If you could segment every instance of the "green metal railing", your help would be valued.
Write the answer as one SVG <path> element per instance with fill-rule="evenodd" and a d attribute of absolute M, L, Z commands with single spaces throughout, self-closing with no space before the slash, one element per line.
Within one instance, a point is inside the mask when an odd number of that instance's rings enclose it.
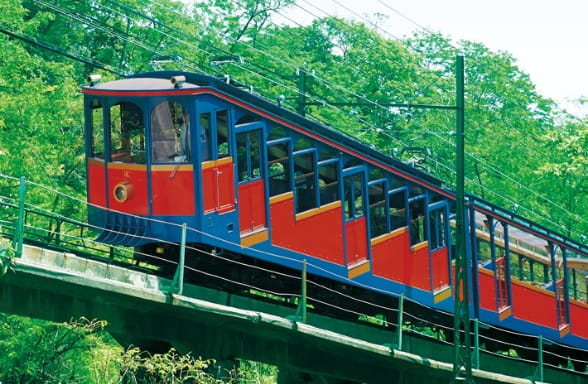
<path fill-rule="evenodd" d="M 29 202 L 33 198 L 27 197 L 27 180 L 21 176 L 18 185 L 18 197 L 0 196 L 0 236 L 11 240 L 11 245 L 16 257 L 21 257 L 24 243 L 60 251 L 74 253 L 79 256 L 127 265 L 132 263 L 133 250 L 129 248 L 105 245 L 94 241 L 97 236 L 98 229 L 94 230 L 88 223 L 46 210 Z M 75 204 L 80 204 L 76 200 Z"/>
<path fill-rule="evenodd" d="M 21 256 L 24 242 L 74 253 L 79 256 L 102 260 L 108 262 L 133 263 L 133 251 L 127 248 L 113 247 L 97 243 L 92 240 L 98 235 L 89 224 L 48 211 L 27 203 L 27 181 L 20 177 L 18 185 L 18 193 L 12 193 L 13 198 L 0 195 L 0 215 L 1 235 L 10 240 L 16 256 Z M 405 311 L 405 298 L 400 294 L 398 302 L 396 324 L 385 322 L 385 326 L 395 327 L 395 334 L 391 332 L 391 338 L 395 338 L 395 342 L 391 346 L 398 350 L 409 350 L 411 346 L 405 345 L 404 339 L 413 335 L 416 331 L 408 329 L 406 325 L 411 323 L 410 314 Z M 179 259 L 173 279 L 169 286 L 169 293 L 182 295 L 184 291 L 184 273 L 186 269 L 185 259 L 187 226 L 183 223 L 181 241 L 179 247 Z M 296 313 L 292 318 L 305 324 L 308 320 L 307 293 L 307 263 L 305 259 L 301 266 L 301 282 Z M 490 353 L 482 347 L 480 331 L 480 324 L 477 319 L 472 319 L 473 339 L 473 346 L 470 351 L 473 369 L 484 369 L 482 354 Z M 545 355 L 550 352 L 544 350 L 545 342 L 540 334 L 537 340 L 537 352 L 536 369 L 531 379 L 542 381 L 545 376 Z"/>

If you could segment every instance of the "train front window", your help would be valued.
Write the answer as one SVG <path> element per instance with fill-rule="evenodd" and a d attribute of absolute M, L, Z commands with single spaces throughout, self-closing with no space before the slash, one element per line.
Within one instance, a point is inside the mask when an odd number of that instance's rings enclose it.
<path fill-rule="evenodd" d="M 91 113 L 90 117 L 91 121 L 90 125 L 91 133 L 90 131 L 91 149 L 91 156 L 103 159 L 104 157 L 104 152 L 105 148 L 104 143 L 104 136 L 103 113 L 103 109 L 99 101 L 93 100 L 91 104 Z"/>
<path fill-rule="evenodd" d="M 191 157 L 190 138 L 190 117 L 187 109 L 177 102 L 172 102 L 166 101 L 157 105 L 153 110 L 150 117 L 151 129 L 152 157 L 152 162 L 156 163 L 189 162 Z"/>
<path fill-rule="evenodd" d="M 145 129 L 143 116 L 143 112 L 139 106 L 129 102 L 122 102 L 115 105 L 110 108 L 110 160 L 114 162 L 131 163 L 145 164 Z"/>

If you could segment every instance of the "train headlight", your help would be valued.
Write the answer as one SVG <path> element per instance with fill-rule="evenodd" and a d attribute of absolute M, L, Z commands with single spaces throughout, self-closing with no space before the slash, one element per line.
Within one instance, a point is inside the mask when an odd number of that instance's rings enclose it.
<path fill-rule="evenodd" d="M 101 75 L 97 74 L 92 74 L 87 77 L 87 81 L 89 82 L 90 86 L 94 86 L 101 81 Z"/>
<path fill-rule="evenodd" d="M 185 83 L 186 79 L 185 76 L 177 75 L 179 76 L 172 76 L 170 80 L 172 84 L 176 88 L 181 88 L 181 86 Z"/>
<path fill-rule="evenodd" d="M 113 194 L 114 198 L 117 202 L 122 203 L 132 197 L 134 193 L 134 188 L 133 186 L 130 182 L 126 181 L 124 182 L 119 183 L 114 187 L 113 192 Z"/>

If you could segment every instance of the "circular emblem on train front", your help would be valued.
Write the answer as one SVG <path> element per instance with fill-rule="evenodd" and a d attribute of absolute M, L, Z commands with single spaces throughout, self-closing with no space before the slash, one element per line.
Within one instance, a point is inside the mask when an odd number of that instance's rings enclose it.
<path fill-rule="evenodd" d="M 134 189 L 133 185 L 129 182 L 127 181 L 126 181 L 118 183 L 114 188 L 113 191 L 113 195 L 115 200 L 120 203 L 124 203 L 126 201 L 130 198 L 131 198 L 134 193 Z"/>

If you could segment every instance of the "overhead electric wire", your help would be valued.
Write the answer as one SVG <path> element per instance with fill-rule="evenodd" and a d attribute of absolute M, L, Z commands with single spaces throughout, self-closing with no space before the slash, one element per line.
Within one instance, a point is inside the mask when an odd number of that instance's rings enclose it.
<path fill-rule="evenodd" d="M 317 96 L 307 95 L 310 98 L 326 106 L 335 107 L 327 101 L 315 98 Z M 261 76 L 267 80 L 272 82 L 277 85 L 288 88 L 284 83 L 280 83 L 276 81 L 265 76 Z M 380 106 L 376 103 L 362 96 L 354 94 L 355 97 L 364 98 L 365 101 L 373 103 L 373 105 L 381 108 L 385 108 L 382 106 Z M 153 21 L 154 19 L 137 11 L 132 12 L 137 15 Z M 358 120 L 365 125 L 371 126 L 372 128 L 376 128 L 371 122 L 361 119 Z M 139 45 L 133 41 L 127 40 L 132 44 L 139 46 L 145 49 L 149 49 L 148 47 Z M 398 141 L 400 144 L 405 145 L 402 140 L 396 137 L 392 137 L 393 139 Z M 324 80 L 324 84 L 328 87 L 331 86 L 330 82 Z M 113 0 L 108 0 L 109 2 L 120 5 L 121 4 Z M 500 172 L 497 168 L 491 165 L 490 168 L 496 170 L 494 171 Z M 343 89 L 335 84 L 335 86 L 345 92 L 349 92 L 345 89 Z M 34 0 L 46 5 L 48 4 L 40 0 Z M 258 72 L 248 71 L 253 74 L 258 75 L 260 74 Z M 133 9 L 125 6 L 128 11 L 133 11 Z M 177 40 L 180 42 L 186 43 L 186 40 Z M 321 78 L 315 77 L 318 81 L 323 81 Z M 348 113 L 340 108 L 336 108 L 346 113 Z M 537 194 L 538 193 L 529 189 L 533 193 Z M 490 189 L 487 187 L 483 187 L 487 190 Z M 166 25 L 158 22 L 161 25 L 165 26 Z M 242 67 L 243 71 L 247 68 Z M 442 162 L 437 161 L 438 165 Z M 294 90 L 290 86 L 289 89 Z M 523 184 L 519 182 L 519 186 Z M 121 36 L 119 32 L 118 36 Z M 247 45 L 247 43 L 244 44 Z"/>
<path fill-rule="evenodd" d="M 0 26 L 0 33 L 2 33 L 27 43 L 69 58 L 73 60 L 81 62 L 114 74 L 122 76 L 124 74 L 116 69 L 106 64 L 96 61 L 96 60 L 83 57 L 65 51 L 59 48 L 54 47 L 46 43 L 42 42 L 35 38 L 35 39 L 19 34 L 13 31 L 8 30 Z"/>
<path fill-rule="evenodd" d="M 568 214 L 570 214 L 569 210 L 566 212 L 564 208 L 554 203 L 553 201 L 546 199 L 535 191 L 529 188 L 523 184 L 519 181 L 514 180 L 512 177 L 508 176 L 513 182 L 541 198 L 545 201 L 548 201 Z M 486 165 L 490 169 L 496 172 L 504 175 L 496 166 L 488 163 L 480 159 L 474 157 L 475 160 Z M 363 96 L 357 95 L 352 93 L 352 95 L 367 102 L 372 102 L 375 107 L 378 106 L 381 108 L 385 108 L 384 106 L 380 106 L 376 103 L 368 99 Z M 317 77 L 315 77 L 318 81 L 323 81 L 326 86 L 330 87 L 330 82 L 329 82 Z M 361 122 L 365 124 L 370 125 L 375 128 L 371 123 L 367 121 L 361 120 Z M 393 138 L 399 142 L 399 143 L 404 144 L 402 141 L 395 137 Z M 551 222 L 553 224 L 565 230 L 565 228 L 559 226 L 557 223 Z M 343 91 L 349 93 L 349 90 L 338 88 Z M 484 188 L 490 190 L 487 186 L 485 187 L 481 185 L 479 186 Z M 324 102 L 325 105 L 330 105 L 329 102 Z M 497 195 L 501 194 L 491 191 Z M 337 1 L 333 0 L 335 3 L 339 4 Z M 430 31 L 426 30 L 428 33 L 432 33 Z M 398 39 L 394 35 L 393 38 Z M 514 201 L 511 197 L 510 201 Z M 315 7 L 315 8 L 320 10 L 319 8 Z M 354 12 L 356 15 L 358 14 Z M 451 145 L 455 145 L 454 143 Z M 456 47 L 453 48 L 457 49 Z"/>
<path fill-rule="evenodd" d="M 536 196 L 543 201 L 547 202 L 554 207 L 560 210 L 569 216 L 573 216 L 576 220 L 578 218 L 584 222 L 588 222 L 588 221 L 582 219 L 576 214 L 563 207 L 534 190 L 530 188 L 520 181 L 516 180 L 510 176 L 508 176 L 515 184 Z M 381 28 L 356 12 L 344 6 L 336 0 L 332 0 L 332 2 L 346 9 L 366 22 L 381 31 L 385 34 L 390 36 L 397 40 L 399 39 L 387 31 Z M 399 15 L 406 20 L 412 23 L 420 29 L 431 35 L 434 35 L 434 33 L 395 9 L 385 4 L 380 0 L 378 1 L 386 6 L 386 7 Z M 501 174 L 506 176 L 503 172 L 499 170 L 497 166 L 489 163 L 480 159 L 475 159 L 478 161 L 483 163 L 491 170 L 496 173 Z M 549 220 L 551 224 L 565 231 L 570 230 L 562 225 Z M 458 51 L 458 47 L 451 45 L 456 51 Z M 520 132 L 524 134 L 519 127 L 515 127 Z M 583 235 L 580 232 L 575 232 L 579 236 Z M 486 185 L 484 189 L 491 191 Z M 310 4 L 305 0 L 301 0 L 308 4 Z M 540 159 L 535 156 L 536 161 Z M 509 200 L 515 202 L 511 197 Z M 536 214 L 537 217 L 542 217 L 538 214 Z M 495 194 L 499 195 L 498 193 L 494 192 Z"/>

